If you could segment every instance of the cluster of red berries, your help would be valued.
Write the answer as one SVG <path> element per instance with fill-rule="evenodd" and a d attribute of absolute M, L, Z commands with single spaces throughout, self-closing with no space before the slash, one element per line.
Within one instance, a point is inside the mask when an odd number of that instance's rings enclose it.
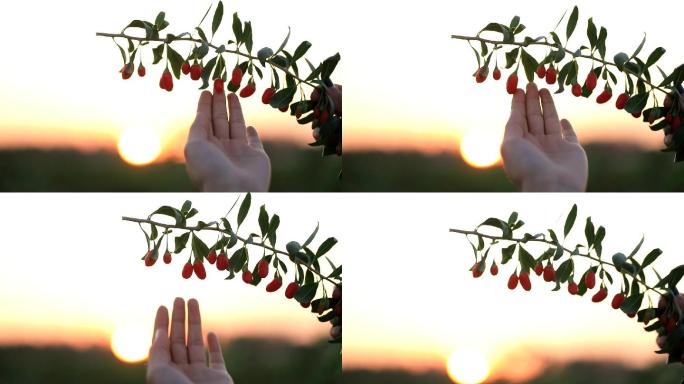
<path fill-rule="evenodd" d="M 598 77 L 593 69 L 589 73 L 583 85 L 576 83 L 572 85 L 571 91 L 574 96 L 580 97 L 585 94 L 590 95 L 596 89 L 598 82 Z M 547 68 L 543 65 L 539 65 L 535 72 L 540 79 L 545 79 L 547 84 L 552 85 L 556 83 L 558 74 L 557 70 L 552 64 Z M 519 79 L 517 73 L 512 73 L 508 78 L 506 84 L 507 92 L 512 95 L 517 91 Z M 605 89 L 597 96 L 596 101 L 599 104 L 604 104 L 611 100 L 613 96 L 612 90 L 607 83 Z M 617 109 L 623 110 L 631 97 L 627 92 L 621 94 L 617 97 L 615 105 Z M 476 71 L 475 78 L 477 83 L 483 83 L 487 78 L 489 70 L 485 67 L 481 67 Z M 671 124 L 673 131 L 677 129 L 681 124 L 681 117 L 670 114 L 666 117 Z M 493 77 L 495 81 L 501 79 L 501 72 L 498 67 L 493 70 Z M 648 122 L 652 125 L 659 116 L 652 114 L 649 118 Z M 641 118 L 642 112 L 636 112 L 631 114 L 636 118 Z M 665 108 L 669 108 L 666 100 Z"/>
<path fill-rule="evenodd" d="M 532 287 L 529 273 L 525 271 L 518 273 L 516 271 L 509 277 L 507 285 L 510 290 L 515 290 L 519 285 L 526 291 L 530 291 Z M 545 267 L 540 261 L 534 268 L 534 273 L 538 276 L 542 276 L 545 282 L 556 282 L 556 272 L 553 265 L 549 261 Z M 593 269 L 589 269 L 584 276 L 584 283 L 588 291 L 596 287 L 596 274 Z M 471 269 L 472 274 L 475 279 L 482 276 L 486 268 L 484 260 L 474 263 Z M 608 289 L 602 284 L 598 291 L 592 297 L 592 302 L 598 303 L 604 301 L 608 295 Z M 618 293 L 612 299 L 611 306 L 615 309 L 619 309 L 624 301 L 625 297 L 624 293 Z M 571 279 L 568 284 L 568 292 L 572 295 L 578 294 L 579 290 L 578 284 Z M 490 273 L 494 276 L 498 275 L 498 267 L 496 263 L 493 263 L 490 268 Z M 636 313 L 629 313 L 628 316 L 632 317 L 636 316 Z"/>

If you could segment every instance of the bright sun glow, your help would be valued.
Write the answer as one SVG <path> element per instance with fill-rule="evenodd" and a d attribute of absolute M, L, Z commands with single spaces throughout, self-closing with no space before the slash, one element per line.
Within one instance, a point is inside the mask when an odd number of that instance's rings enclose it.
<path fill-rule="evenodd" d="M 151 339 L 150 331 L 145 327 L 134 325 L 128 325 L 116 328 L 111 337 L 110 343 L 113 354 L 122 361 L 129 363 L 137 363 L 143 361 L 147 358 Z"/>
<path fill-rule="evenodd" d="M 490 167 L 496 164 L 501 160 L 499 148 L 502 138 L 493 132 L 479 129 L 471 129 L 461 138 L 460 149 L 461 155 L 467 164 L 476 168 L 483 168 Z"/>
<path fill-rule="evenodd" d="M 461 349 L 452 353 L 447 362 L 447 371 L 450 377 L 455 383 L 464 384 L 478 384 L 483 382 L 488 376 L 490 372 L 490 365 L 486 355 L 481 351 L 473 349 Z"/>
<path fill-rule="evenodd" d="M 149 164 L 157 159 L 161 151 L 161 144 L 159 135 L 149 129 L 135 128 L 125 130 L 120 136 L 118 143 L 118 150 L 121 157 L 130 164 L 140 166 Z"/>

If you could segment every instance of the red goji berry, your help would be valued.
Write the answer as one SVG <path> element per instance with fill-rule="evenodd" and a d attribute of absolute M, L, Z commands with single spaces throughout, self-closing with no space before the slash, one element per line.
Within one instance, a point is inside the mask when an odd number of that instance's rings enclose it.
<path fill-rule="evenodd" d="M 292 282 L 286 287 L 285 294 L 286 298 L 291 299 L 293 298 L 299 289 L 299 284 L 296 282 Z"/>
<path fill-rule="evenodd" d="M 508 287 L 510 290 L 514 290 L 517 287 L 519 279 L 515 272 L 509 277 L 508 283 Z"/>
<path fill-rule="evenodd" d="M 518 85 L 518 78 L 517 74 L 513 73 L 509 77 L 507 81 L 507 92 L 512 95 L 516 93 Z"/>

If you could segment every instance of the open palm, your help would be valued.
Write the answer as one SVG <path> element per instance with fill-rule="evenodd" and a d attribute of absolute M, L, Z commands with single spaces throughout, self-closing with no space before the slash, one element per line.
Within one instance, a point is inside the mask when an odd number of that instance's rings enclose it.
<path fill-rule="evenodd" d="M 188 301 L 187 345 L 186 343 L 185 320 L 185 303 L 183 299 L 177 298 L 174 302 L 171 324 L 170 335 L 169 334 L 169 323 L 168 310 L 163 306 L 158 309 L 155 321 L 153 343 L 151 347 L 147 373 L 147 382 L 151 384 L 234 384 L 226 369 L 218 338 L 215 334 L 209 333 L 207 338 L 209 353 L 209 366 L 207 364 L 202 334 L 201 321 L 199 306 L 196 300 L 192 299 Z"/>
<path fill-rule="evenodd" d="M 201 191 L 268 192 L 271 175 L 270 160 L 263 147 L 255 127 L 246 127 L 239 100 L 235 94 L 228 94 L 229 116 L 223 91 L 212 94 L 206 90 L 200 96 L 196 118 L 190 129 L 188 140 L 185 147 L 186 168 L 192 181 Z"/>
<path fill-rule="evenodd" d="M 507 124 L 501 150 L 505 171 L 513 183 L 522 191 L 557 191 L 580 192 L 586 189 L 588 174 L 587 158 L 570 123 L 566 120 L 559 120 L 552 96 L 546 88 L 539 91 L 534 84 L 529 84 L 526 93 L 519 89 L 513 97 L 511 116 Z"/>

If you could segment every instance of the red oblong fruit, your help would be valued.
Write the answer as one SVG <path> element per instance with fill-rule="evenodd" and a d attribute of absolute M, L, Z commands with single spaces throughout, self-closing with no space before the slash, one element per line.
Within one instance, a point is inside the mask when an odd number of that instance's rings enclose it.
<path fill-rule="evenodd" d="M 291 299 L 293 298 L 299 289 L 299 284 L 296 282 L 292 282 L 286 287 L 285 294 L 286 298 Z"/>
<path fill-rule="evenodd" d="M 585 284 L 588 289 L 592 289 L 595 287 L 596 281 L 596 276 L 594 271 L 588 271 L 585 276 Z"/>
<path fill-rule="evenodd" d="M 195 274 L 199 279 L 204 280 L 206 277 L 206 271 L 202 261 L 198 260 L 193 265 L 193 270 Z"/>
<path fill-rule="evenodd" d="M 550 85 L 555 84 L 557 80 L 557 73 L 556 69 L 552 66 L 546 71 L 546 83 Z"/>
<path fill-rule="evenodd" d="M 605 89 L 597 98 L 596 100 L 598 104 L 603 104 L 607 102 L 611 99 L 612 95 L 612 92 L 609 90 L 611 89 Z"/>
<path fill-rule="evenodd" d="M 251 272 L 247 270 L 245 270 L 242 274 L 242 280 L 246 283 L 251 284 L 253 281 L 253 276 Z"/>
<path fill-rule="evenodd" d="M 536 72 L 537 76 L 541 79 L 546 77 L 547 72 L 545 66 L 542 64 L 540 64 L 536 70 Z"/>
<path fill-rule="evenodd" d="M 181 67 L 181 70 L 183 74 L 187 75 L 190 73 L 191 67 L 189 63 L 188 62 L 184 62 Z"/>
<path fill-rule="evenodd" d="M 285 106 L 279 108 L 280 111 L 283 112 L 287 112 L 289 109 L 289 105 L 285 105 Z"/>
<path fill-rule="evenodd" d="M 490 268 L 490 273 L 494 276 L 496 276 L 498 273 L 498 267 L 496 263 L 494 263 Z"/>
<path fill-rule="evenodd" d="M 632 113 L 632 114 L 633 117 L 639 119 L 637 118 L 641 118 L 642 114 L 642 112 L 641 111 Z"/>
<path fill-rule="evenodd" d="M 156 261 L 156 258 L 153 257 L 153 253 L 154 252 L 150 251 L 146 254 L 145 261 L 145 265 L 149 267 L 154 265 Z"/>
<path fill-rule="evenodd" d="M 217 255 L 215 251 L 213 250 L 211 251 L 210 251 L 206 258 L 207 260 L 210 264 L 214 264 L 215 263 L 217 259 Z"/>
<path fill-rule="evenodd" d="M 501 72 L 498 67 L 494 69 L 493 74 L 493 79 L 496 80 L 500 80 L 501 76 Z"/>
<path fill-rule="evenodd" d="M 571 295 L 575 295 L 578 293 L 579 289 L 578 285 L 574 282 L 571 281 L 568 286 L 568 291 Z"/>
<path fill-rule="evenodd" d="M 482 83 L 486 80 L 487 76 L 487 68 L 483 67 L 482 67 L 478 69 L 475 76 L 477 84 L 478 83 Z"/>
<path fill-rule="evenodd" d="M 508 284 L 509 285 L 507 285 L 510 290 L 514 290 L 517 287 L 519 279 L 515 272 L 509 277 Z"/>
<path fill-rule="evenodd" d="M 134 71 L 134 65 L 132 64 L 125 64 L 122 69 L 121 71 L 122 79 L 126 80 L 130 78 L 132 75 Z"/>
<path fill-rule="evenodd" d="M 681 117 L 679 116 L 677 116 L 672 119 L 671 125 L 673 132 L 679 129 L 681 125 Z"/>
<path fill-rule="evenodd" d="M 575 97 L 579 97 L 582 96 L 582 87 L 580 84 L 576 83 L 572 85 L 572 93 Z"/>
<path fill-rule="evenodd" d="M 521 286 L 522 286 L 525 291 L 530 291 L 531 289 L 531 282 L 530 280 L 529 273 L 526 272 L 522 272 L 519 277 L 519 281 Z"/>
<path fill-rule="evenodd" d="M 265 259 L 263 259 L 259 261 L 257 268 L 258 273 L 259 277 L 263 279 L 264 278 L 268 276 L 269 272 L 269 262 Z"/>
<path fill-rule="evenodd" d="M 586 80 L 585 83 L 585 88 L 591 92 L 595 89 L 597 84 L 598 78 L 594 71 L 592 70 L 588 75 Z"/>
<path fill-rule="evenodd" d="M 274 292 L 278 290 L 282 285 L 282 278 L 278 277 L 275 277 L 266 287 L 266 291 L 269 292 Z"/>
<path fill-rule="evenodd" d="M 163 262 L 166 264 L 170 264 L 172 260 L 172 256 L 170 252 L 168 251 L 167 250 L 163 256 Z"/>
<path fill-rule="evenodd" d="M 167 68 L 163 73 L 160 79 L 160 86 L 161 88 L 170 92 L 173 88 L 173 79 L 171 73 Z"/>
<path fill-rule="evenodd" d="M 238 67 L 235 67 L 232 73 L 231 81 L 230 81 L 234 86 L 239 87 L 241 83 L 243 76 L 242 70 Z"/>
<path fill-rule="evenodd" d="M 190 76 L 192 80 L 198 80 L 201 78 L 203 70 L 202 65 L 198 63 L 196 63 L 191 66 L 190 71 Z"/>
<path fill-rule="evenodd" d="M 341 285 L 336 285 L 333 292 L 332 298 L 335 300 L 340 300 L 342 297 L 342 289 Z"/>
<path fill-rule="evenodd" d="M 309 307 L 311 303 L 309 302 L 303 302 L 305 303 L 300 303 L 300 305 L 304 308 L 309 308 Z"/>
<path fill-rule="evenodd" d="M 189 262 L 187 262 L 184 266 L 182 270 L 182 276 L 184 279 L 188 279 L 192 276 L 193 270 L 193 265 Z"/>
<path fill-rule="evenodd" d="M 479 278 L 483 273 L 483 269 L 485 268 L 481 268 L 481 263 L 484 263 L 482 262 L 477 262 L 472 266 L 471 271 L 474 278 Z"/>
<path fill-rule="evenodd" d="M 537 276 L 541 276 L 544 270 L 544 268 L 540 261 L 535 265 L 534 270 L 534 271 Z"/>
<path fill-rule="evenodd" d="M 228 270 L 229 266 L 229 259 L 226 253 L 222 252 L 217 256 L 217 258 L 216 265 L 218 270 Z"/>
<path fill-rule="evenodd" d="M 612 308 L 617 309 L 619 309 L 623 302 L 625 298 L 624 294 L 623 293 L 619 293 L 615 295 L 611 303 Z"/>
<path fill-rule="evenodd" d="M 141 64 L 137 71 L 139 76 L 140 77 L 144 77 L 146 73 L 146 68 L 142 65 Z"/>
<path fill-rule="evenodd" d="M 550 282 L 555 281 L 555 271 L 553 266 L 550 262 L 544 269 L 543 273 L 543 277 L 546 282 Z"/>
<path fill-rule="evenodd" d="M 512 95 L 516 93 L 518 85 L 518 78 L 517 74 L 513 73 L 509 77 L 507 81 L 507 92 Z"/>
<path fill-rule="evenodd" d="M 327 110 L 323 110 L 321 113 L 320 118 L 319 116 L 319 121 L 323 124 L 327 122 L 329 118 L 329 113 Z"/>
<path fill-rule="evenodd" d="M 629 99 L 629 94 L 625 93 L 623 93 L 619 95 L 616 101 L 616 108 L 619 110 L 621 110 L 625 108 L 626 104 Z"/>
<path fill-rule="evenodd" d="M 274 87 L 270 87 L 270 88 L 265 89 L 263 94 L 262 97 L 262 103 L 265 104 L 269 104 L 276 91 Z"/>
<path fill-rule="evenodd" d="M 246 98 L 254 94 L 256 90 L 255 84 L 254 83 L 250 81 L 247 86 L 246 86 L 242 89 L 240 93 L 240 97 Z"/>
<path fill-rule="evenodd" d="M 592 302 L 598 303 L 599 302 L 603 301 L 607 296 L 607 290 L 605 287 L 601 287 L 599 291 L 592 297 Z"/>
<path fill-rule="evenodd" d="M 214 92 L 217 93 L 222 93 L 224 89 L 224 83 L 223 79 L 219 78 L 218 78 L 214 80 Z"/>

